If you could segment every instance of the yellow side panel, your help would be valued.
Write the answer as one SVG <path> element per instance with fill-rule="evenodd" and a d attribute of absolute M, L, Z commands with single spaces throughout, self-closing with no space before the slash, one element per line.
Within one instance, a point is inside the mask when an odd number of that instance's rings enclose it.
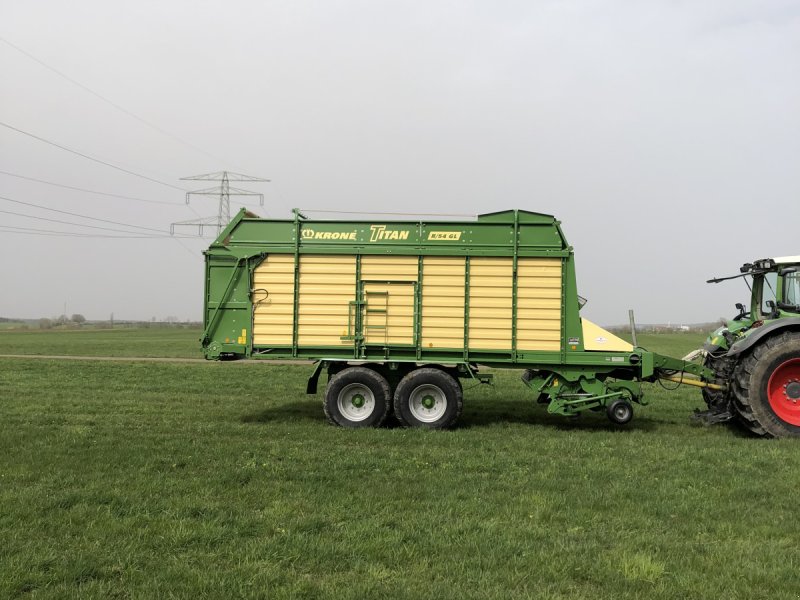
<path fill-rule="evenodd" d="M 270 254 L 256 268 L 253 275 L 254 303 L 253 345 L 258 346 L 292 345 L 294 286 L 294 256 L 290 254 Z"/>
<path fill-rule="evenodd" d="M 421 345 L 423 349 L 439 348 L 462 349 L 464 345 L 465 279 L 465 259 L 461 257 L 436 257 L 426 256 L 423 260 L 423 278 L 421 308 Z"/>
<path fill-rule="evenodd" d="M 348 316 L 352 317 L 350 302 L 356 298 L 356 256 L 304 255 L 300 258 L 298 306 L 298 345 L 303 346 L 349 346 L 353 341 L 340 340 L 348 331 Z M 417 257 L 397 256 L 363 256 L 362 261 L 362 279 L 388 283 L 366 283 L 365 288 L 367 305 L 364 317 L 366 342 L 370 344 L 412 344 L 414 331 L 414 292 L 419 266 Z M 559 350 L 561 346 L 561 259 L 522 258 L 518 260 L 517 299 L 517 346 L 519 350 Z M 511 350 L 513 261 L 511 257 L 491 258 L 476 257 L 470 260 L 469 315 L 469 345 L 471 350 Z M 465 300 L 465 259 L 461 257 L 424 257 L 421 303 L 421 347 L 459 349 L 463 347 Z M 292 345 L 294 285 L 294 256 L 274 254 L 267 257 L 254 271 L 254 289 L 268 291 L 268 297 L 254 305 L 254 342 L 255 346 Z M 608 350 L 630 349 L 630 345 L 584 320 L 584 339 L 587 349 Z"/>
<path fill-rule="evenodd" d="M 298 346 L 348 346 L 354 343 L 340 338 L 348 333 L 348 315 L 351 310 L 350 302 L 355 300 L 356 286 L 356 256 L 324 255 L 300 255 L 298 307 Z"/>
<path fill-rule="evenodd" d="M 582 326 L 584 341 L 584 348 L 588 351 L 612 351 L 629 352 L 633 350 L 633 346 L 631 344 L 598 326 L 587 319 L 582 318 Z"/>
<path fill-rule="evenodd" d="M 414 300 L 415 284 L 411 283 L 364 283 L 364 296 L 366 303 L 364 311 L 364 329 L 365 343 L 375 345 L 414 344 Z"/>
<path fill-rule="evenodd" d="M 562 262 L 560 258 L 519 258 L 517 268 L 517 349 L 521 351 L 560 351 L 562 342 L 561 333 Z"/>
<path fill-rule="evenodd" d="M 470 259 L 469 314 L 469 350 L 510 350 L 512 346 L 512 307 L 513 263 L 511 257 L 499 258 L 474 258 Z"/>
<path fill-rule="evenodd" d="M 364 255 L 361 260 L 361 279 L 364 281 L 374 280 L 393 281 L 417 281 L 418 275 L 418 258 L 414 256 Z"/>

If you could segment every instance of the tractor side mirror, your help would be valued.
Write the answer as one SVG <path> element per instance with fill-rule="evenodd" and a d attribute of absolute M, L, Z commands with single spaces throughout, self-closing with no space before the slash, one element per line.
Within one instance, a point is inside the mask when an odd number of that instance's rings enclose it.
<path fill-rule="evenodd" d="M 777 317 L 778 313 L 778 309 L 777 309 L 775 301 L 771 300 L 767 300 L 766 303 L 770 310 L 770 314 L 769 316 L 773 317 Z"/>
<path fill-rule="evenodd" d="M 732 320 L 736 321 L 739 321 L 746 317 L 748 313 L 745 310 L 745 306 L 741 303 L 736 303 L 735 306 L 736 308 L 739 312 L 737 316 Z"/>

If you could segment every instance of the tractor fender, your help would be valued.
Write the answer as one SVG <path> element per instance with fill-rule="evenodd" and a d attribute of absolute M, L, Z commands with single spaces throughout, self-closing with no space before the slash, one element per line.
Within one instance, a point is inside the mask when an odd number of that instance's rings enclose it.
<path fill-rule="evenodd" d="M 796 329 L 800 330 L 800 318 L 783 318 L 758 328 L 756 331 L 744 339 L 733 344 L 725 356 L 730 357 L 734 357 L 751 348 L 764 338 L 787 329 Z"/>

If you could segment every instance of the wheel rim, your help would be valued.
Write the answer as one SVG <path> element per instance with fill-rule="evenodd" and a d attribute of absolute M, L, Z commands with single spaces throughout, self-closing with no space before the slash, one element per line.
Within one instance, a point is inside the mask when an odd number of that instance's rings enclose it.
<path fill-rule="evenodd" d="M 622 403 L 618 403 L 613 409 L 613 412 L 618 421 L 622 422 L 628 418 L 629 414 L 629 407 Z"/>
<path fill-rule="evenodd" d="M 768 399 L 773 412 L 782 420 L 794 426 L 800 426 L 800 358 L 794 358 L 784 362 L 776 368 L 770 377 L 767 386 Z"/>
<path fill-rule="evenodd" d="M 437 421 L 445 414 L 447 407 L 447 399 L 445 394 L 441 388 L 432 384 L 423 384 L 414 389 L 410 396 L 409 407 L 411 414 L 419 421 L 425 423 L 431 423 Z"/>
<path fill-rule="evenodd" d="M 367 419 L 373 412 L 375 408 L 375 397 L 371 390 L 365 385 L 358 383 L 351 383 L 343 388 L 339 393 L 337 399 L 337 405 L 340 413 L 346 418 L 351 421 L 358 422 Z"/>

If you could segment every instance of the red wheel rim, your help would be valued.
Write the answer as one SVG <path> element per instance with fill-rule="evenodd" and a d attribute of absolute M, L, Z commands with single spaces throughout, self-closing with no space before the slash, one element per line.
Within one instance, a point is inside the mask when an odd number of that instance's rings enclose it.
<path fill-rule="evenodd" d="M 795 426 L 800 426 L 800 358 L 794 358 L 784 362 L 777 367 L 771 375 L 767 384 L 767 394 L 770 405 L 775 414 L 783 421 Z"/>

